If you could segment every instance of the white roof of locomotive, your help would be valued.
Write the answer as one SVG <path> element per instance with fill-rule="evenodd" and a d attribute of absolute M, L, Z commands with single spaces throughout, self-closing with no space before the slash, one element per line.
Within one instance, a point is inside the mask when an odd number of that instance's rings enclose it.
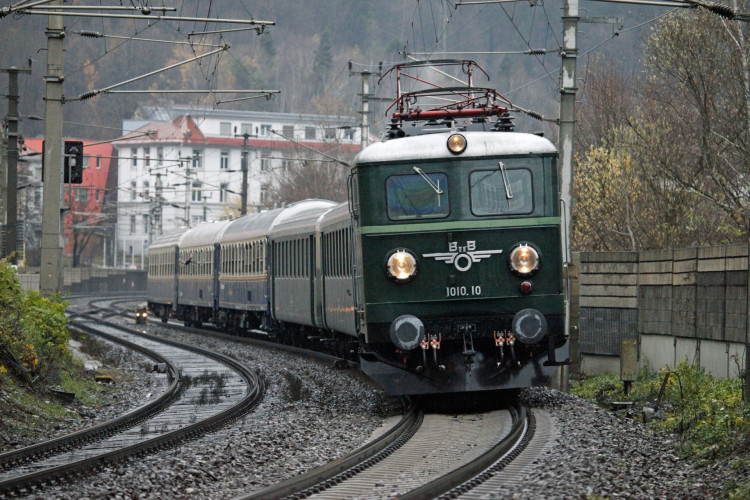
<path fill-rule="evenodd" d="M 496 132 L 464 131 L 458 132 L 466 138 L 467 142 L 466 150 L 462 153 L 454 156 L 447 149 L 447 139 L 453 132 L 447 131 L 443 132 L 392 139 L 371 145 L 359 153 L 355 159 L 355 164 L 379 162 L 453 158 L 460 159 L 528 154 L 553 154 L 557 152 L 556 148 L 548 139 L 534 134 L 511 132 Z"/>

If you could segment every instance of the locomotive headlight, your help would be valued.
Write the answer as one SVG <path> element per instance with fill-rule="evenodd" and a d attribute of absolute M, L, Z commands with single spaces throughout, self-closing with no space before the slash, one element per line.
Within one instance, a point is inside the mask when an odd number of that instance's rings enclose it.
<path fill-rule="evenodd" d="M 410 280 L 416 275 L 417 269 L 417 261 L 415 256 L 409 251 L 405 249 L 400 249 L 395 251 L 394 251 L 388 256 L 386 264 L 386 270 L 388 277 L 398 282 L 405 282 Z"/>
<path fill-rule="evenodd" d="M 460 154 L 466 149 L 467 143 L 466 139 L 463 135 L 459 134 L 452 134 L 448 139 L 447 144 L 449 151 L 454 154 Z"/>
<path fill-rule="evenodd" d="M 511 252 L 509 258 L 509 262 L 511 270 L 521 276 L 529 276 L 535 273 L 540 268 L 540 260 L 539 253 L 532 247 L 527 244 L 518 244 Z"/>

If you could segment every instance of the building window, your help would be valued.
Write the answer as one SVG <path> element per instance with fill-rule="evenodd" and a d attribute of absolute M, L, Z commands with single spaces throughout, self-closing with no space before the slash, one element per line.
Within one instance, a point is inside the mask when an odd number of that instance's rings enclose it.
<path fill-rule="evenodd" d="M 223 170 L 227 170 L 229 167 L 229 152 L 227 151 L 221 151 L 220 154 L 220 169 Z"/>
<path fill-rule="evenodd" d="M 292 159 L 285 157 L 283 157 L 282 160 L 282 167 L 283 169 L 287 169 L 291 167 L 292 165 Z"/>
<path fill-rule="evenodd" d="M 136 181 L 131 181 L 131 201 L 135 201 L 137 198 L 137 186 Z"/>
<path fill-rule="evenodd" d="M 96 189 L 95 194 L 95 198 L 96 202 L 101 202 L 101 191 L 100 189 Z"/>
<path fill-rule="evenodd" d="M 96 169 L 101 169 L 101 158 L 100 156 L 96 156 Z"/>
<path fill-rule="evenodd" d="M 355 136 L 355 129 L 353 128 L 346 128 L 348 129 L 344 129 L 344 138 L 348 140 L 353 141 Z"/>
<path fill-rule="evenodd" d="M 272 127 L 270 124 L 262 124 L 260 128 L 260 135 L 263 136 L 267 136 L 271 135 L 271 131 Z"/>
<path fill-rule="evenodd" d="M 150 219 L 148 214 L 145 214 L 142 216 L 143 220 L 144 233 L 148 234 L 149 232 L 150 222 L 149 218 Z"/>
<path fill-rule="evenodd" d="M 136 230 L 136 217 L 135 215 L 131 215 L 130 218 L 130 234 L 135 234 Z M 132 254 L 132 249 L 131 252 Z"/>
<path fill-rule="evenodd" d="M 88 201 L 88 188 L 76 188 L 76 201 L 79 202 L 84 202 Z"/>
<path fill-rule="evenodd" d="M 261 165 L 260 167 L 261 171 L 266 171 L 270 170 L 270 166 L 271 160 L 268 153 L 262 153 L 261 158 Z"/>
<path fill-rule="evenodd" d="M 200 196 L 202 195 L 201 190 L 202 186 L 201 182 L 194 181 L 192 185 L 192 193 L 191 200 L 195 202 L 197 201 L 197 202 L 201 201 L 202 197 Z"/>
<path fill-rule="evenodd" d="M 227 190 L 228 184 L 223 182 L 220 186 L 219 197 L 219 201 L 222 202 L 226 202 L 227 200 Z"/>
<path fill-rule="evenodd" d="M 266 205 L 269 201 L 269 185 L 265 184 L 261 186 L 260 191 L 260 201 L 261 205 Z"/>
<path fill-rule="evenodd" d="M 328 140 L 332 140 L 336 138 L 336 129 L 334 128 L 325 128 L 324 131 L 324 138 Z"/>
<path fill-rule="evenodd" d="M 294 139 L 294 126 L 292 125 L 284 125 L 282 128 L 282 132 L 285 137 L 289 138 Z"/>
<path fill-rule="evenodd" d="M 151 155 L 151 151 L 150 147 L 146 147 L 145 149 L 144 147 L 145 165 L 146 166 L 150 166 Z"/>
<path fill-rule="evenodd" d="M 138 165 L 137 148 L 131 148 L 131 166 L 133 167 L 137 167 Z"/>
<path fill-rule="evenodd" d="M 225 136 L 230 136 L 232 135 L 231 126 L 231 122 L 220 122 L 220 135 Z"/>
<path fill-rule="evenodd" d="M 161 166 L 163 162 L 163 149 L 162 147 L 158 147 L 157 150 L 157 165 Z"/>
<path fill-rule="evenodd" d="M 193 150 L 192 155 L 192 166 L 194 169 L 198 169 L 202 168 L 202 151 L 198 150 Z"/>
<path fill-rule="evenodd" d="M 143 183 L 143 194 L 144 198 L 148 199 L 150 194 L 149 189 L 150 185 L 148 180 L 144 180 Z"/>
<path fill-rule="evenodd" d="M 305 139 L 308 140 L 315 140 L 316 138 L 316 129 L 313 127 L 305 127 Z"/>
<path fill-rule="evenodd" d="M 252 134 L 253 132 L 252 124 L 250 123 L 243 123 L 242 122 L 241 127 L 240 135 L 248 134 Z"/>

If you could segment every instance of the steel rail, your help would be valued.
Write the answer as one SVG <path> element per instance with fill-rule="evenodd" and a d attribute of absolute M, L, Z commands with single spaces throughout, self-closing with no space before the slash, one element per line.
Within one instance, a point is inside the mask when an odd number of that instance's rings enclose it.
<path fill-rule="evenodd" d="M 260 377 L 240 362 L 228 356 L 187 344 L 132 330 L 122 326 L 82 314 L 78 317 L 83 317 L 107 326 L 140 336 L 153 341 L 162 343 L 210 357 L 231 367 L 246 380 L 248 387 L 245 397 L 236 405 L 201 421 L 141 442 L 95 456 L 16 477 L 0 483 L 0 494 L 9 494 L 29 491 L 67 476 L 82 474 L 105 465 L 117 463 L 133 456 L 145 454 L 172 447 L 187 439 L 192 439 L 217 429 L 253 409 L 261 400 L 265 391 L 264 385 Z"/>
<path fill-rule="evenodd" d="M 533 437 L 535 427 L 532 413 L 517 400 L 510 409 L 513 419 L 513 423 L 510 431 L 507 436 L 485 453 L 461 467 L 439 478 L 400 496 L 400 500 L 418 500 L 426 498 L 455 498 L 484 482 L 490 477 L 503 468 L 519 454 Z"/>
<path fill-rule="evenodd" d="M 0 469 L 9 469 L 20 464 L 27 463 L 84 445 L 107 437 L 138 424 L 164 410 L 181 395 L 183 387 L 179 371 L 172 361 L 147 348 L 104 332 L 100 332 L 85 325 L 69 325 L 82 331 L 102 337 L 145 355 L 158 363 L 166 363 L 170 385 L 160 397 L 125 414 L 115 418 L 87 428 L 62 436 L 0 454 Z"/>
<path fill-rule="evenodd" d="M 388 457 L 410 439 L 419 428 L 423 419 L 423 413 L 412 406 L 399 422 L 386 433 L 344 457 L 300 475 L 237 498 L 236 500 L 272 500 L 290 496 L 297 498 L 303 498 L 313 493 L 318 493 L 347 479 L 357 474 Z"/>

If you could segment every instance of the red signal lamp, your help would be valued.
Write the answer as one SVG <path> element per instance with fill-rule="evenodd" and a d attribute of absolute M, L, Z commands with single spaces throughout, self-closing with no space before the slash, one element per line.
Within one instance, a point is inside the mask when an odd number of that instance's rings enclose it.
<path fill-rule="evenodd" d="M 526 294 L 530 293 L 533 287 L 531 282 L 527 281 L 525 281 L 521 283 L 520 288 L 521 292 L 525 294 Z"/>

